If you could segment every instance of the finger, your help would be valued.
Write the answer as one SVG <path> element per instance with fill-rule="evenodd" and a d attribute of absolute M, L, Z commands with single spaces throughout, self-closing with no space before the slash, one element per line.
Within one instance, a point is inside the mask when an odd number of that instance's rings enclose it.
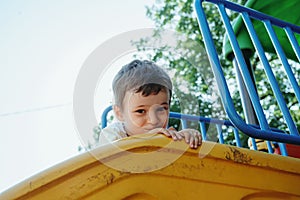
<path fill-rule="evenodd" d="M 189 135 L 188 130 L 185 129 L 178 132 L 178 134 L 183 138 L 184 138 L 186 143 L 189 144 L 190 140 L 190 133 Z"/>
<path fill-rule="evenodd" d="M 181 136 L 178 134 L 177 130 L 173 127 L 169 127 L 167 130 L 173 139 L 176 140 L 178 139 L 181 140 Z"/>
<path fill-rule="evenodd" d="M 202 143 L 202 136 L 198 131 L 198 135 L 197 133 L 199 139 L 198 142 L 199 147 Z"/>
<path fill-rule="evenodd" d="M 197 130 L 191 129 L 184 129 L 186 130 L 182 130 L 183 135 L 184 134 L 186 141 L 187 145 L 188 143 L 191 148 L 197 148 L 201 143 L 202 139 L 199 132 Z"/>
<path fill-rule="evenodd" d="M 177 138 L 175 139 L 182 140 L 184 136 L 173 127 L 172 127 L 168 128 L 168 129 L 170 133 L 170 134 L 174 134 L 174 138 L 175 137 Z"/>
<path fill-rule="evenodd" d="M 174 140 L 180 140 L 181 138 L 179 136 L 178 132 L 175 130 L 168 130 L 169 133 L 173 139 Z"/>
<path fill-rule="evenodd" d="M 161 133 L 167 136 L 168 137 L 172 137 L 173 139 L 173 136 L 170 131 L 169 131 L 165 129 L 161 129 L 160 133 Z"/>
<path fill-rule="evenodd" d="M 163 128 L 156 128 L 148 132 L 151 133 L 160 133 L 165 135 L 169 137 L 171 136 L 167 130 Z"/>
<path fill-rule="evenodd" d="M 183 138 L 183 137 L 178 131 L 174 131 L 174 135 L 175 134 L 177 139 L 180 140 L 184 139 Z"/>
<path fill-rule="evenodd" d="M 184 134 L 186 143 L 189 144 L 190 144 L 191 140 L 192 140 L 192 136 L 189 131 L 185 131 L 183 132 Z"/>
<path fill-rule="evenodd" d="M 194 134 L 194 138 L 193 147 L 196 148 L 201 145 L 202 141 L 202 138 L 199 132 L 197 131 L 195 131 Z"/>
<path fill-rule="evenodd" d="M 163 134 L 169 137 L 172 137 L 173 140 L 177 140 L 180 139 L 180 136 L 178 136 L 176 129 L 172 130 L 170 130 L 162 128 L 157 128 L 159 129 L 153 129 L 157 131 L 158 131 L 158 132 Z"/>
<path fill-rule="evenodd" d="M 197 145 L 196 145 L 198 141 L 197 137 L 195 137 L 197 136 L 192 134 L 194 133 L 189 134 L 191 135 L 189 144 L 191 148 L 197 148 Z"/>

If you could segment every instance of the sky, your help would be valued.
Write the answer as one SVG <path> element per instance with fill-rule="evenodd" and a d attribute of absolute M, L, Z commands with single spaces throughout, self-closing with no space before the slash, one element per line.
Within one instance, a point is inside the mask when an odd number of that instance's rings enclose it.
<path fill-rule="evenodd" d="M 0 170 L 0 192 L 33 175 L 56 164 L 79 154 L 78 147 L 82 145 L 75 127 L 73 112 L 73 91 L 77 76 L 85 60 L 97 47 L 114 36 L 136 29 L 154 27 L 153 22 L 145 16 L 146 11 L 145 6 L 153 4 L 155 0 L 135 0 L 125 1 L 91 0 L 84 1 L 80 0 L 38 1 L 28 0 L 24 1 L 14 0 L 1 0 L 0 5 L 0 70 L 0 157 L 1 161 Z M 103 98 L 96 107 L 96 112 L 101 112 L 110 102 L 109 86 L 112 77 L 106 78 L 103 82 Z"/>

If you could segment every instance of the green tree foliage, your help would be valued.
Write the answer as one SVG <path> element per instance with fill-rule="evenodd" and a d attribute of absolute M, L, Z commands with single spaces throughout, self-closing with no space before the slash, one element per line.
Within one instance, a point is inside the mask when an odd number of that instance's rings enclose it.
<path fill-rule="evenodd" d="M 204 47 L 203 40 L 194 11 L 193 0 L 159 0 L 154 5 L 147 7 L 146 15 L 155 23 L 156 31 L 152 38 L 144 38 L 134 43 L 140 51 L 146 50 L 142 48 L 148 45 L 147 44 L 159 39 L 164 30 L 170 29 L 175 31 L 180 35 L 188 39 L 182 40 L 179 39 L 181 45 L 187 50 L 183 56 L 179 56 L 166 47 L 156 49 L 149 55 L 149 59 L 159 63 L 160 62 L 165 63 L 174 74 L 173 80 L 175 88 L 171 110 L 178 112 L 192 114 L 196 114 L 208 117 L 214 117 L 226 119 L 226 115 L 221 105 L 216 88 L 214 79 L 204 48 L 197 48 L 194 46 Z M 225 31 L 220 18 L 218 11 L 215 6 L 209 3 L 204 3 L 204 7 L 215 44 L 218 53 L 222 64 L 226 79 L 229 85 L 236 109 L 239 114 L 243 116 L 242 108 L 236 80 L 235 70 L 233 68 L 232 63 L 224 58 L 222 52 L 224 35 Z M 270 87 L 267 83 L 266 76 L 259 60 L 255 55 L 251 61 L 255 71 L 255 78 L 258 82 L 257 89 L 269 119 L 271 126 L 286 129 L 282 116 L 272 94 Z M 274 66 L 275 73 L 285 97 L 292 111 L 292 115 L 298 122 L 298 127 L 300 127 L 299 114 L 297 114 L 299 110 L 299 105 L 296 100 L 295 96 L 291 94 L 291 87 L 286 84 L 286 80 L 283 76 L 282 69 L 276 57 L 270 54 L 271 65 Z M 230 130 L 225 132 L 225 138 L 228 143 L 232 143 L 234 133 Z M 247 146 L 246 142 L 247 137 L 241 134 L 243 146 Z M 229 17 L 233 19 L 238 15 L 232 12 L 228 12 Z M 171 119 L 171 124 L 178 128 L 178 121 Z M 247 0 L 234 0 L 239 4 L 244 4 Z M 214 139 L 216 131 L 212 131 L 210 136 Z M 299 65 L 296 65 L 297 73 L 299 77 Z"/>
<path fill-rule="evenodd" d="M 179 35 L 178 39 L 179 53 L 173 48 L 166 46 L 162 46 L 153 50 L 148 53 L 148 59 L 152 60 L 167 67 L 173 75 L 174 91 L 171 107 L 171 111 L 199 115 L 207 117 L 226 119 L 226 115 L 222 107 L 216 85 L 204 47 L 203 40 L 194 11 L 193 0 L 158 0 L 153 5 L 146 8 L 146 14 L 155 24 L 155 32 L 152 37 L 146 38 L 142 38 L 138 41 L 133 41 L 133 44 L 142 52 L 146 52 L 149 44 L 159 41 L 165 30 L 173 30 Z M 212 34 L 216 49 L 219 55 L 221 63 L 237 112 L 243 117 L 242 107 L 238 90 L 235 71 L 233 68 L 232 63 L 225 59 L 222 52 L 224 35 L 225 31 L 218 11 L 214 5 L 209 3 L 203 3 L 206 15 Z M 257 56 L 255 54 L 251 61 L 254 71 L 254 75 L 257 83 L 256 87 L 262 104 L 271 126 L 279 128 L 283 130 L 287 129 L 263 68 Z M 299 130 L 300 128 L 300 121 L 299 104 L 286 77 L 285 73 L 276 55 L 268 54 L 268 58 L 280 86 L 281 90 Z M 234 135 L 232 129 L 223 129 L 224 138 L 227 143 L 234 143 Z M 208 135 L 208 140 L 217 141 L 216 127 L 207 125 Z M 290 61 L 297 79 L 300 80 L 300 70 L 299 63 Z M 179 120 L 171 119 L 169 124 L 180 130 Z M 99 137 L 100 129 L 96 127 L 94 131 L 95 144 Z M 247 146 L 247 136 L 240 134 L 243 146 Z M 238 17 L 236 13 L 228 11 L 228 14 L 231 19 Z M 231 0 L 239 4 L 245 4 L 246 0 Z M 199 128 L 197 123 L 192 123 L 188 125 Z M 94 145 L 89 144 L 88 148 Z"/>
<path fill-rule="evenodd" d="M 158 1 L 153 5 L 147 8 L 146 15 L 155 22 L 156 32 L 152 38 L 144 38 L 134 43 L 140 51 L 145 51 L 144 47 L 151 43 L 159 39 L 164 30 L 173 30 L 177 32 L 179 36 L 184 36 L 178 39 L 181 52 L 180 56 L 166 46 L 155 49 L 149 56 L 150 59 L 158 63 L 164 63 L 173 73 L 174 92 L 173 99 L 171 106 L 172 111 L 181 113 L 199 115 L 207 117 L 226 119 L 226 115 L 222 107 L 217 89 L 216 83 L 204 48 L 203 38 L 199 29 L 197 18 L 195 16 L 193 5 L 193 0 L 166 0 L 162 1 Z M 224 32 L 218 11 L 210 4 L 206 4 L 205 9 L 208 13 L 207 17 L 211 28 L 214 33 L 213 38 L 215 42 L 218 53 L 222 56 L 222 44 Z M 221 62 L 225 67 L 227 79 L 232 80 L 234 75 L 231 69 L 231 63 L 221 57 Z M 208 139 L 217 140 L 216 132 L 216 127 L 207 125 L 208 133 Z M 233 134 L 232 130 L 224 130 L 225 136 L 228 142 L 233 140 Z M 176 128 L 179 128 L 179 120 L 170 119 L 170 124 Z M 237 109 L 241 111 L 239 98 L 236 98 L 237 105 Z M 197 123 L 192 123 L 188 125 L 195 128 L 199 128 Z M 233 86 L 233 94 L 237 96 L 237 87 Z M 243 143 L 246 145 L 246 136 Z M 231 81 L 234 86 L 236 81 Z"/>

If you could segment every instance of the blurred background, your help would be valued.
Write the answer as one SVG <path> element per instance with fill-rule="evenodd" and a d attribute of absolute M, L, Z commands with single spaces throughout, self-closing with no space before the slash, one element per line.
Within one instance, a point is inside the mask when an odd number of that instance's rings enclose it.
<path fill-rule="evenodd" d="M 130 3 L 126 1 L 92 1 L 69 0 L 55 1 L 29 1 L 5 0 L 0 2 L 0 66 L 1 70 L 0 77 L 0 157 L 1 161 L 0 170 L 0 192 L 42 170 L 78 154 L 78 147 L 82 145 L 76 131 L 73 116 L 72 106 L 74 85 L 79 71 L 84 61 L 94 49 L 110 38 L 121 33 L 141 28 L 153 27 L 153 22 L 146 17 L 146 5 L 150 5 L 155 0 L 131 0 Z M 103 98 L 97 108 L 99 112 L 110 104 L 111 99 L 103 91 Z M 108 88 L 111 83 L 106 83 Z"/>

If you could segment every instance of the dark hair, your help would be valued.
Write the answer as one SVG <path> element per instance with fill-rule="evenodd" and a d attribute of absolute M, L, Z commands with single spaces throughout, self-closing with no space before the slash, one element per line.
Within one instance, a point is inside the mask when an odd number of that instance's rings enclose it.
<path fill-rule="evenodd" d="M 135 90 L 136 93 L 142 92 L 143 97 L 144 96 L 148 96 L 152 94 L 156 95 L 157 94 L 161 91 L 167 92 L 165 87 L 159 84 L 155 84 L 153 83 L 151 84 L 146 84 L 142 86 Z M 171 98 L 172 91 L 169 91 L 170 96 Z"/>
<path fill-rule="evenodd" d="M 172 89 L 172 83 L 170 78 L 166 72 L 162 68 L 158 66 L 153 62 L 145 60 L 143 61 L 135 60 L 122 67 L 115 77 L 112 84 L 113 91 L 114 95 L 115 105 L 122 106 L 122 102 L 125 96 L 126 92 L 131 90 L 137 93 L 142 92 L 142 96 L 147 96 L 151 94 L 157 94 L 161 91 L 169 92 L 171 99 Z"/>

